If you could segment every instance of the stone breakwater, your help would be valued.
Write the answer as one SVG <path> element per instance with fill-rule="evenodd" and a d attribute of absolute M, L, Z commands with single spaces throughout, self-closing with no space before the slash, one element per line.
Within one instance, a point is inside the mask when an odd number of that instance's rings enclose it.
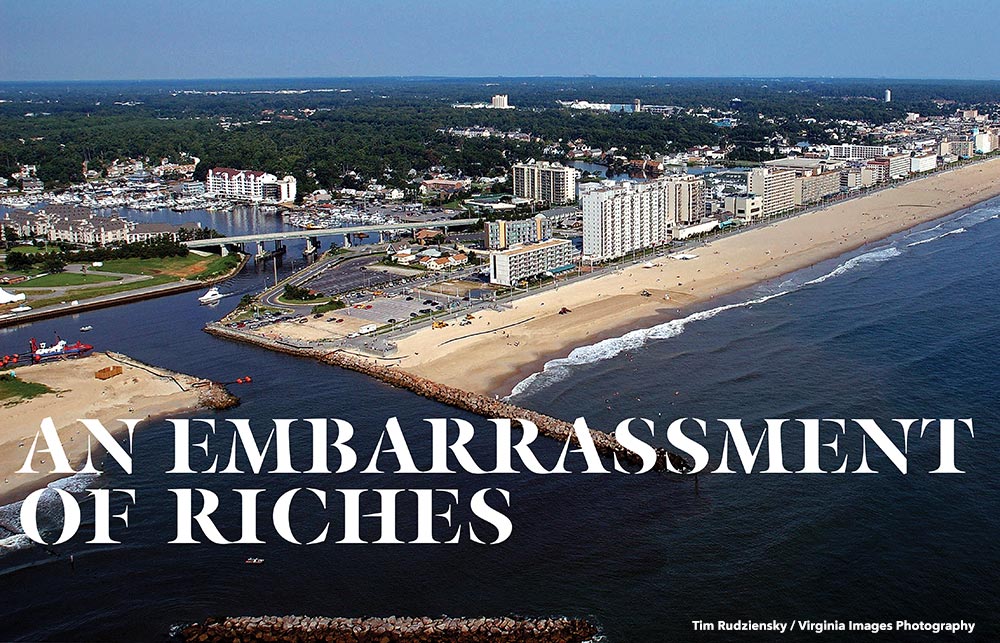
<path fill-rule="evenodd" d="M 160 367 L 150 365 L 126 355 L 107 350 L 106 355 L 113 360 L 121 364 L 141 369 L 159 377 L 172 380 L 181 391 L 190 389 L 197 390 L 199 405 L 203 408 L 215 410 L 223 410 L 235 407 L 239 404 L 239 398 L 231 393 L 223 384 L 208 380 L 198 379 L 191 376 Z"/>
<path fill-rule="evenodd" d="M 221 620 L 211 619 L 181 628 L 178 638 L 185 643 L 259 642 L 310 643 L 322 642 L 331 643 L 584 643 L 598 634 L 598 628 L 585 620 L 561 618 L 528 619 L 508 618 L 459 618 L 397 617 L 375 618 L 337 618 L 294 616 L 266 616 L 262 617 L 228 617 Z"/>
<path fill-rule="evenodd" d="M 339 351 L 326 351 L 292 345 L 277 340 L 211 323 L 204 329 L 211 334 L 250 343 L 280 352 L 317 359 L 325 363 L 360 372 L 388 384 L 413 392 L 430 399 L 488 418 L 524 419 L 536 425 L 540 434 L 553 439 L 580 445 L 571 423 L 502 401 L 435 382 L 390 365 L 382 365 L 375 360 Z M 616 456 L 620 461 L 636 464 L 640 461 L 635 453 L 625 448 L 609 433 L 591 429 L 592 440 L 598 452 L 607 456 Z M 656 470 L 666 470 L 668 458 L 676 471 L 688 471 L 691 465 L 682 457 L 658 448 Z"/>

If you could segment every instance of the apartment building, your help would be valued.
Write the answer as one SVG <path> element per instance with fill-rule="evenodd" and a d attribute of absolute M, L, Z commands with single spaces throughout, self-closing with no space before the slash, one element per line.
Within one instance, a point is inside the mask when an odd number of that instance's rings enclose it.
<path fill-rule="evenodd" d="M 936 169 L 937 165 L 937 155 L 934 153 L 929 153 L 925 154 L 916 154 L 910 158 L 910 173 L 920 173 Z"/>
<path fill-rule="evenodd" d="M 796 204 L 796 174 L 795 170 L 766 167 L 758 167 L 753 169 L 748 173 L 747 184 L 747 192 L 759 196 L 763 199 L 763 216 L 766 217 L 793 209 Z"/>
<path fill-rule="evenodd" d="M 670 191 L 668 203 L 668 218 L 671 226 L 688 225 L 700 222 L 706 216 L 705 197 L 705 185 L 704 180 L 693 175 L 685 174 L 678 174 L 664 177 L 660 179 L 666 183 Z"/>
<path fill-rule="evenodd" d="M 530 219 L 513 221 L 507 220 L 501 220 L 485 223 L 486 245 L 488 249 L 493 250 L 505 249 L 511 246 L 538 242 L 548 240 L 551 236 L 551 224 L 546 216 L 540 214 Z"/>
<path fill-rule="evenodd" d="M 583 252 L 586 256 L 602 260 L 617 258 L 634 251 L 660 246 L 669 242 L 676 227 L 699 222 L 705 215 L 704 181 L 690 175 L 674 175 L 643 183 L 626 182 L 604 186 L 589 191 L 581 197 L 583 216 Z"/>
<path fill-rule="evenodd" d="M 974 147 L 976 153 L 985 154 L 991 153 L 994 149 L 993 142 L 993 138 L 990 132 L 977 132 L 974 137 Z"/>
<path fill-rule="evenodd" d="M 851 160 L 863 160 L 872 159 L 882 156 L 887 156 L 895 150 L 885 145 L 864 145 L 842 144 L 830 146 L 829 154 L 831 158 L 835 158 Z"/>
<path fill-rule="evenodd" d="M 293 202 L 296 195 L 296 178 L 289 176 L 279 179 L 274 175 L 259 171 L 224 168 L 213 168 L 209 170 L 206 182 L 206 192 L 216 196 L 235 200 L 255 202 L 267 201 L 278 202 Z"/>
<path fill-rule="evenodd" d="M 841 171 L 830 171 L 816 174 L 803 175 L 795 178 L 794 183 L 794 201 L 797 206 L 806 205 L 818 202 L 828 196 L 838 193 L 841 188 Z"/>
<path fill-rule="evenodd" d="M 946 139 L 941 142 L 939 148 L 939 155 L 943 157 L 946 156 L 955 156 L 961 158 L 970 158 L 974 155 L 975 149 L 974 140 L 956 140 L 950 141 Z"/>
<path fill-rule="evenodd" d="M 553 205 L 561 205 L 574 202 L 576 198 L 576 188 L 577 170 L 556 163 L 532 162 L 515 164 L 512 169 L 514 196 L 529 199 L 536 202 L 543 202 Z"/>
<path fill-rule="evenodd" d="M 50 222 L 48 229 L 48 241 L 62 242 L 80 245 L 111 245 L 127 242 L 132 225 L 128 221 L 114 218 L 94 218 L 81 220 L 63 219 Z"/>
<path fill-rule="evenodd" d="M 564 239 L 550 239 L 542 242 L 512 247 L 506 250 L 493 252 L 490 256 L 490 282 L 506 286 L 513 286 L 529 278 L 552 272 L 562 271 L 572 267 L 578 254 L 571 241 Z"/>

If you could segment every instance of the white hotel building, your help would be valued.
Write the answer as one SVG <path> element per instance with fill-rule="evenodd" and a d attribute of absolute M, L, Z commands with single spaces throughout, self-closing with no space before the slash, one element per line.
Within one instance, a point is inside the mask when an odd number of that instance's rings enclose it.
<path fill-rule="evenodd" d="M 895 149 L 885 145 L 867 145 L 841 144 L 839 145 L 831 145 L 829 149 L 829 154 L 831 158 L 852 160 L 870 160 L 879 157 L 885 157 L 895 152 Z"/>
<path fill-rule="evenodd" d="M 624 182 L 586 192 L 581 198 L 583 214 L 583 255 L 600 261 L 618 258 L 634 251 L 664 245 L 671 241 L 674 230 L 680 226 L 699 222 L 705 215 L 704 181 L 691 175 L 674 175 L 643 183 Z"/>
<path fill-rule="evenodd" d="M 578 253 L 569 239 L 550 239 L 541 242 L 512 247 L 508 250 L 492 252 L 490 256 L 490 283 L 513 286 L 528 278 L 551 272 L 560 272 L 572 268 Z"/>
<path fill-rule="evenodd" d="M 219 197 L 242 201 L 259 202 L 265 201 L 279 203 L 294 202 L 296 194 L 296 178 L 289 176 L 279 179 L 274 175 L 259 171 L 241 170 L 230 168 L 211 168 L 208 173 L 206 183 L 206 193 Z"/>

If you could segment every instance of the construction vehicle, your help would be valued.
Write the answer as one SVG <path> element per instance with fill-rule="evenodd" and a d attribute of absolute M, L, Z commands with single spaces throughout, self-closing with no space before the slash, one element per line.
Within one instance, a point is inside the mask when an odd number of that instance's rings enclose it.
<path fill-rule="evenodd" d="M 435 329 L 444 328 L 448 326 L 448 324 L 444 322 L 440 321 L 434 321 L 432 324 L 432 328 Z"/>

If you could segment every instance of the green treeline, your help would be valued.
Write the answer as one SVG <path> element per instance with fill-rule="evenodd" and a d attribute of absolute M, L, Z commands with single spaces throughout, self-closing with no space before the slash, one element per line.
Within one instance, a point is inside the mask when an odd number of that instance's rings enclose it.
<path fill-rule="evenodd" d="M 199 178 L 212 166 L 235 166 L 297 176 L 300 192 L 318 188 L 354 187 L 370 178 L 394 186 L 406 185 L 411 169 L 421 176 L 437 165 L 470 176 L 501 176 L 515 161 L 543 157 L 544 143 L 557 145 L 557 159 L 572 140 L 631 156 L 676 152 L 695 145 L 734 145 L 737 160 L 761 160 L 754 148 L 776 142 L 851 140 L 854 120 L 878 124 L 902 118 L 909 110 L 934 115 L 992 100 L 1000 84 L 987 82 L 897 81 L 795 79 L 325 79 L 184 81 L 123 83 L 0 83 L 0 173 L 7 178 L 22 164 L 37 164 L 39 177 L 50 186 L 81 181 L 83 161 L 93 170 L 119 158 L 179 159 L 182 151 L 200 157 Z M 669 116 L 588 112 L 560 108 L 556 100 L 630 103 L 637 98 L 645 104 L 675 105 L 684 109 L 707 109 L 712 118 L 731 111 L 737 127 L 716 127 L 708 118 L 687 114 Z M 462 139 L 438 132 L 443 128 L 481 126 L 533 134 L 545 143 L 500 139 Z M 493 93 L 507 93 L 516 110 L 454 109 L 451 103 L 488 101 Z M 894 103 L 879 100 L 885 87 L 893 88 Z M 301 88 L 309 93 L 252 93 Z"/>

